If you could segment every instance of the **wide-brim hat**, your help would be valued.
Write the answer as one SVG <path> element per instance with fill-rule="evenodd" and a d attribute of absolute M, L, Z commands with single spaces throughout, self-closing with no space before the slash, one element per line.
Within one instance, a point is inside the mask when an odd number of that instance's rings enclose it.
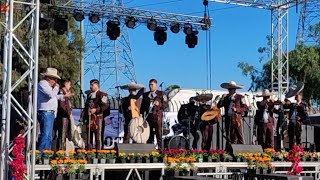
<path fill-rule="evenodd" d="M 276 93 L 274 92 L 270 92 L 269 89 L 265 89 L 263 90 L 261 95 L 257 95 L 257 97 L 263 97 L 276 95 Z"/>
<path fill-rule="evenodd" d="M 121 85 L 121 89 L 130 90 L 135 90 L 140 89 L 145 87 L 141 84 L 137 84 L 133 82 L 130 83 L 126 85 L 122 86 Z"/>
<path fill-rule="evenodd" d="M 288 92 L 285 96 L 286 98 L 290 98 L 296 95 L 301 92 L 304 88 L 304 83 L 302 82 L 297 82 L 297 83 L 290 87 Z"/>
<path fill-rule="evenodd" d="M 243 85 L 238 84 L 234 81 L 231 81 L 227 83 L 222 83 L 220 86 L 225 89 L 242 89 L 243 87 Z"/>
<path fill-rule="evenodd" d="M 45 73 L 39 73 L 43 76 L 54 77 L 54 78 L 61 79 L 59 75 L 58 77 L 58 73 L 57 69 L 53 68 L 47 68 Z"/>

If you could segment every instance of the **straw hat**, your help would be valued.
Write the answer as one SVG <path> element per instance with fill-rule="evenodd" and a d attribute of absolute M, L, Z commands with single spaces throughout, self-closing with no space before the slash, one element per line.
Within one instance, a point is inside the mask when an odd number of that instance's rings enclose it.
<path fill-rule="evenodd" d="M 243 85 L 238 84 L 234 81 L 230 81 L 229 83 L 222 83 L 220 86 L 225 89 L 242 89 L 243 87 Z"/>
<path fill-rule="evenodd" d="M 58 79 L 62 79 L 58 76 L 58 72 L 57 69 L 53 68 L 47 68 L 45 73 L 39 73 L 44 76 L 53 77 Z"/>

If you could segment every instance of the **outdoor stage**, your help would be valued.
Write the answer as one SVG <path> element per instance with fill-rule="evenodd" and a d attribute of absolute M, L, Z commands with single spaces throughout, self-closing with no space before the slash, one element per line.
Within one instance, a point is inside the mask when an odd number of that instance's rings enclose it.
<path fill-rule="evenodd" d="M 107 177 L 105 173 L 116 170 L 126 172 L 127 176 L 126 180 L 128 180 L 133 173 L 136 173 L 136 177 L 140 180 L 144 179 L 148 180 L 147 176 L 141 176 L 142 172 L 148 172 L 142 174 L 146 175 L 150 171 L 157 171 L 161 172 L 161 176 L 165 174 L 166 163 L 117 163 L 115 164 L 86 164 L 85 169 L 89 170 L 90 174 L 90 180 L 95 180 L 102 179 L 100 180 L 109 179 L 114 179 L 115 177 Z M 235 170 L 239 170 L 244 173 L 249 165 L 245 162 L 206 162 L 202 163 L 193 163 L 197 170 L 197 176 L 205 176 L 219 178 L 223 179 L 227 179 L 233 174 Z M 306 176 L 312 176 L 316 180 L 320 180 L 320 162 L 302 162 L 298 163 L 305 169 L 301 173 L 301 175 Z M 287 169 L 293 164 L 290 162 L 271 162 L 275 174 L 287 174 Z M 34 170 L 44 170 L 48 171 L 52 169 L 50 165 L 36 165 Z"/>

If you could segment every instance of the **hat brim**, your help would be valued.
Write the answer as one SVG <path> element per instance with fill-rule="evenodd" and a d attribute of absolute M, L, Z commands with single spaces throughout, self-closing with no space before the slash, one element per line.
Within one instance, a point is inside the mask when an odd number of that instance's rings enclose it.
<path fill-rule="evenodd" d="M 285 98 L 290 98 L 296 95 L 301 92 L 304 88 L 304 83 L 300 82 L 299 82 L 295 85 L 298 86 L 294 89 L 291 88 L 293 87 L 290 88 L 288 92 L 285 96 Z"/>
<path fill-rule="evenodd" d="M 61 79 L 59 76 L 45 73 L 39 73 L 43 76 L 54 77 L 54 78 Z"/>
<path fill-rule="evenodd" d="M 228 83 L 222 83 L 220 86 L 225 89 L 241 89 L 244 87 L 241 85 L 235 85 Z"/>
<path fill-rule="evenodd" d="M 145 87 L 141 84 L 129 84 L 127 85 L 121 86 L 121 89 L 130 90 L 135 90 L 140 89 Z"/>

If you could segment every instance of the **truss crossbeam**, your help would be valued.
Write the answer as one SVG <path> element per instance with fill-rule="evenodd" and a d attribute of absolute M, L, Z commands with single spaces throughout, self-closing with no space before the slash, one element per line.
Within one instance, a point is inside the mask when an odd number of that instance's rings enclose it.
<path fill-rule="evenodd" d="M 210 0 L 208 1 L 215 2 L 229 4 L 231 4 L 241 6 L 258 8 L 263 9 L 267 9 L 272 10 L 270 9 L 275 9 L 283 7 L 290 7 L 297 4 L 297 0 L 291 0 L 286 2 L 280 3 L 278 3 L 278 0 Z"/>
<path fill-rule="evenodd" d="M 102 18 L 106 18 L 110 19 L 112 18 L 116 18 L 121 21 L 125 20 L 129 16 L 134 17 L 138 23 L 145 23 L 151 19 L 155 20 L 159 24 L 163 25 L 168 26 L 172 23 L 185 23 L 192 24 L 194 29 L 199 29 L 203 26 L 208 26 L 204 22 L 202 17 L 179 14 L 164 12 L 147 10 L 134 8 L 130 8 L 121 6 L 117 6 L 105 4 L 96 4 L 87 2 L 83 2 L 83 7 L 80 6 L 80 1 L 72 1 L 72 3 L 61 5 L 50 6 L 52 10 L 56 13 L 66 14 L 72 14 L 76 11 L 81 12 L 85 15 L 88 16 L 93 13 L 98 14 Z"/>

